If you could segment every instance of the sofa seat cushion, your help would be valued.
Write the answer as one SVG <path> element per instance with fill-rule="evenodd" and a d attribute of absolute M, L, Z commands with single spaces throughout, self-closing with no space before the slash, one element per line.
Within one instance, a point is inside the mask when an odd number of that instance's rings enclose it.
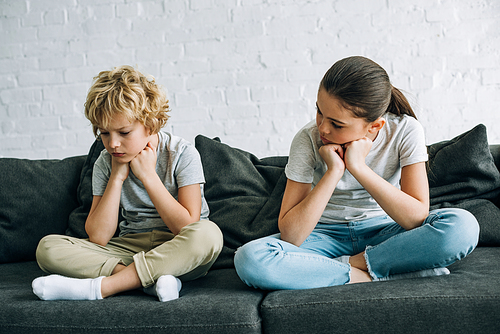
<path fill-rule="evenodd" d="M 211 271 L 206 277 L 190 282 L 185 282 L 179 299 L 162 303 L 152 296 L 147 295 L 138 290 L 96 301 L 41 301 L 32 293 L 31 286 L 32 279 L 44 275 L 34 262 L 26 262 L 0 265 L 0 291 L 2 291 L 2 302 L 0 306 L 0 333 L 128 333 L 132 332 L 137 333 L 262 333 L 259 309 L 264 293 L 250 288 L 241 282 L 233 268 Z"/>
<path fill-rule="evenodd" d="M 500 269 L 497 262 L 500 257 L 500 247 L 482 247 L 477 249 L 464 259 L 449 267 L 451 274 L 445 276 L 380 282 L 363 283 L 333 287 L 295 291 L 274 291 L 265 298 L 261 308 L 264 329 L 270 333 L 406 333 L 497 333 L 500 322 Z"/>

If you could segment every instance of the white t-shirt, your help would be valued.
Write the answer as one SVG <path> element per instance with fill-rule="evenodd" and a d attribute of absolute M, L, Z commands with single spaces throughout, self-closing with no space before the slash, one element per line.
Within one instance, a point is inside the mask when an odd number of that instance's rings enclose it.
<path fill-rule="evenodd" d="M 178 188 L 194 184 L 200 184 L 202 199 L 202 206 L 200 219 L 208 219 L 209 209 L 204 196 L 203 185 L 205 181 L 200 155 L 194 146 L 182 138 L 174 136 L 169 133 L 160 131 L 157 153 L 156 171 L 162 182 L 173 197 L 177 200 Z M 128 178 L 123 183 L 120 202 L 121 213 L 124 218 L 120 223 L 120 236 L 130 233 L 148 232 L 154 230 L 168 230 L 158 213 L 141 181 L 130 171 Z M 94 164 L 92 183 L 94 196 L 103 196 L 111 173 L 111 155 L 104 149 Z"/>
<path fill-rule="evenodd" d="M 399 189 L 400 187 L 401 168 L 415 163 L 427 161 L 428 157 L 423 128 L 415 118 L 405 115 L 400 117 L 388 112 L 384 117 L 386 121 L 385 125 L 379 132 L 365 161 L 367 165 L 377 174 Z M 319 220 L 323 223 L 345 223 L 351 221 L 357 221 L 384 215 L 387 215 L 371 196 L 351 174 L 346 169 Z M 315 121 L 311 121 L 298 132 L 292 141 L 288 163 L 285 168 L 285 172 L 288 179 L 302 183 L 312 183 L 312 188 L 318 183 L 327 170 L 326 164 L 319 153 L 319 148 L 323 145 Z"/>

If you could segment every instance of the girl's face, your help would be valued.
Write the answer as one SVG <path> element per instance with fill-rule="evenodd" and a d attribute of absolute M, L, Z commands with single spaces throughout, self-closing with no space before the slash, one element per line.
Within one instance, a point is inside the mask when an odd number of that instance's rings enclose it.
<path fill-rule="evenodd" d="M 378 132 L 373 133 L 373 124 L 381 119 L 369 124 L 365 119 L 354 117 L 350 110 L 349 110 L 342 105 L 341 100 L 329 94 L 323 88 L 319 88 L 316 106 L 317 108 L 316 122 L 319 132 L 323 144 L 336 144 L 341 145 L 367 137 L 374 140 Z"/>
<path fill-rule="evenodd" d="M 99 128 L 101 139 L 107 151 L 120 163 L 128 163 L 147 146 L 148 142 L 152 141 L 152 136 L 149 130 L 142 123 L 137 120 L 131 122 L 124 116 L 119 114 L 115 114 L 109 123 L 108 128 Z"/>

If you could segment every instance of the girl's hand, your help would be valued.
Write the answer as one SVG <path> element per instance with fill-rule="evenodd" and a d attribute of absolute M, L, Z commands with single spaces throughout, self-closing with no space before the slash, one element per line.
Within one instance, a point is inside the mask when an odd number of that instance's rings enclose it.
<path fill-rule="evenodd" d="M 345 148 L 344 159 L 346 167 L 353 175 L 353 172 L 366 165 L 365 161 L 366 157 L 370 151 L 373 143 L 371 139 L 365 137 L 345 144 Z"/>
<path fill-rule="evenodd" d="M 117 161 L 113 156 L 112 158 L 112 164 L 111 162 L 112 168 L 110 178 L 113 178 L 121 181 L 122 182 L 126 180 L 129 174 L 129 170 L 130 168 L 128 163 L 121 163 Z"/>
<path fill-rule="evenodd" d="M 156 152 L 151 143 L 152 142 L 148 142 L 147 146 L 135 157 L 130 161 L 130 167 L 135 176 L 140 180 L 143 181 L 150 176 L 156 175 L 156 161 L 157 157 Z"/>
<path fill-rule="evenodd" d="M 327 144 L 320 147 L 319 152 L 321 156 L 327 165 L 328 170 L 340 172 L 342 176 L 346 167 L 344 160 L 344 150 L 341 145 L 333 144 Z"/>

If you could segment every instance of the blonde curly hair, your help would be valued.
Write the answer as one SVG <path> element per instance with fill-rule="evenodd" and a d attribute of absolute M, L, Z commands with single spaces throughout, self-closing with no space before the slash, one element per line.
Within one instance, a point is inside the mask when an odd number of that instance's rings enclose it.
<path fill-rule="evenodd" d="M 102 71 L 95 77 L 92 85 L 89 90 L 85 104 L 85 115 L 92 125 L 94 135 L 98 140 L 100 137 L 99 128 L 107 128 L 114 115 L 119 114 L 124 116 L 131 122 L 138 120 L 149 130 L 151 134 L 156 134 L 165 126 L 169 117 L 168 112 L 170 111 L 165 92 L 160 87 L 152 76 L 148 77 L 132 67 L 126 65 L 117 67 L 110 71 Z"/>

